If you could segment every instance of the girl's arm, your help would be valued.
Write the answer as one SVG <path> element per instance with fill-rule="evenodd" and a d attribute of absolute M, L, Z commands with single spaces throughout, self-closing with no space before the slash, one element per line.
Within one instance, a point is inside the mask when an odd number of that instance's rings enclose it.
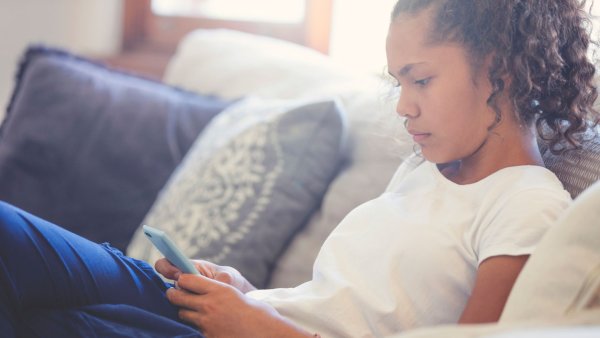
<path fill-rule="evenodd" d="M 491 257 L 483 261 L 479 266 L 474 287 L 472 293 L 460 318 L 458 323 L 479 323 L 494 322 L 498 321 L 501 315 L 502 311 L 517 277 L 528 259 L 529 255 L 523 255 L 521 256 L 499 256 Z"/>

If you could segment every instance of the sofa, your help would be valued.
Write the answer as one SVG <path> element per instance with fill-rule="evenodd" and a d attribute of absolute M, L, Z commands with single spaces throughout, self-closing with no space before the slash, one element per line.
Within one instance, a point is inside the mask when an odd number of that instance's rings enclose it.
<path fill-rule="evenodd" d="M 148 243 L 140 229 L 142 223 L 165 229 L 188 255 L 236 267 L 258 287 L 273 288 L 295 286 L 311 278 L 312 264 L 326 236 L 351 209 L 381 193 L 398 165 L 415 150 L 401 120 L 394 112 L 395 94 L 384 75 L 364 74 L 342 68 L 323 54 L 284 41 L 228 30 L 197 30 L 183 38 L 160 83 L 46 46 L 32 46 L 25 52 L 16 80 L 15 89 L 0 131 L 0 198 L 97 242 L 107 242 L 134 257 L 152 262 L 161 255 Z M 401 333 L 397 337 L 543 337 L 600 336 L 600 215 L 596 206 L 600 201 L 600 140 L 592 133 L 584 149 L 561 157 L 553 156 L 544 145 L 540 146 L 546 165 L 555 172 L 576 201 L 544 238 L 518 279 L 499 323 L 467 326 L 450 325 Z"/>

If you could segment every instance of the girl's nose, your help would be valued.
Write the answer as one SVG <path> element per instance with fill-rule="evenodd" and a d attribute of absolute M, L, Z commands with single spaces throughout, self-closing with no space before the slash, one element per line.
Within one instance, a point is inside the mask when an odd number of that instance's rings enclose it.
<path fill-rule="evenodd" d="M 399 97 L 398 102 L 396 107 L 396 111 L 401 117 L 412 118 L 417 117 L 420 115 L 419 111 L 418 106 L 411 97 L 410 93 L 407 92 L 407 90 L 400 89 Z"/>

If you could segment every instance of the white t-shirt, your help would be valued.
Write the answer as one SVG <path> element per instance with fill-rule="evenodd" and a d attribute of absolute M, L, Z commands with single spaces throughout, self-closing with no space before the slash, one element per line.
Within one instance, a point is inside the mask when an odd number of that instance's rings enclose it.
<path fill-rule="evenodd" d="M 571 199 L 554 174 L 545 168 L 537 166 L 520 166 L 505 168 L 473 184 L 459 185 L 447 179 L 434 164 L 412 156 L 401 165 L 384 194 L 358 207 L 348 214 L 324 243 L 314 265 L 312 280 L 294 288 L 252 291 L 248 296 L 263 300 L 275 307 L 282 315 L 311 332 L 318 332 L 324 337 L 379 337 L 416 327 L 457 322 L 473 289 L 477 266 L 487 258 L 499 255 L 517 255 L 530 254 L 546 230 L 569 204 Z"/>

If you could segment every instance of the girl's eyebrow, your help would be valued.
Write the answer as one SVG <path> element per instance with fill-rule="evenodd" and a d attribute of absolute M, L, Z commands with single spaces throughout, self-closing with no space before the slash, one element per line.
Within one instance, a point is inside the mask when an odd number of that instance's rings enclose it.
<path fill-rule="evenodd" d="M 408 64 L 402 67 L 397 73 L 400 77 L 404 77 L 406 76 L 412 71 L 414 67 L 420 65 L 425 64 L 425 62 L 417 62 L 419 63 L 414 63 Z M 391 72 L 390 75 L 394 76 Z"/>

